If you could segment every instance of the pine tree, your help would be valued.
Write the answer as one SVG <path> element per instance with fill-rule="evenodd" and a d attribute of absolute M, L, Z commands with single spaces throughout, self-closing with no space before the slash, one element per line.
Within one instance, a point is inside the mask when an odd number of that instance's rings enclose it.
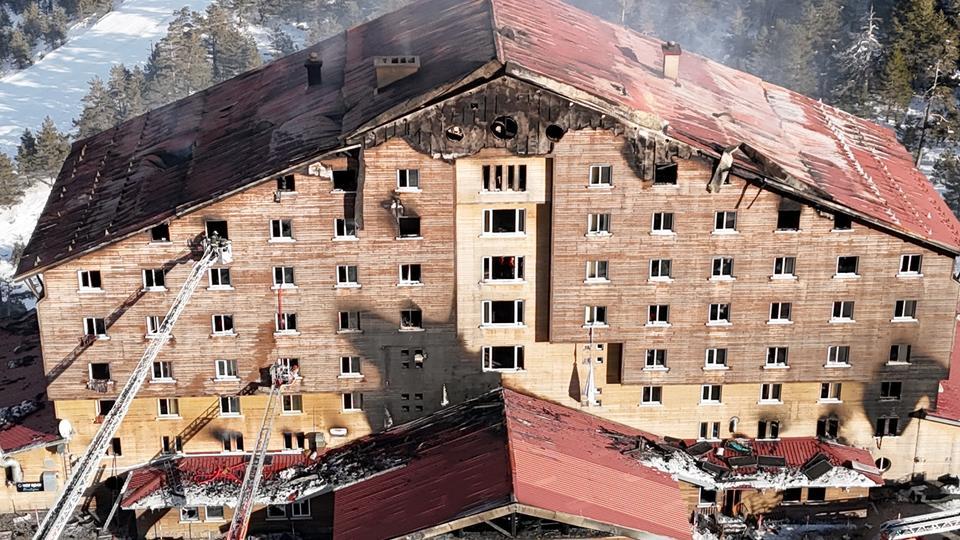
<path fill-rule="evenodd" d="M 923 92 L 931 86 L 936 70 L 949 73 L 953 71 L 958 59 L 957 38 L 957 30 L 951 26 L 945 15 L 936 9 L 935 0 L 905 0 L 894 18 L 891 46 L 900 50 L 904 56 L 914 89 Z"/>
<path fill-rule="evenodd" d="M 30 43 L 34 43 L 38 39 L 42 38 L 46 30 L 46 23 L 45 18 L 39 9 L 39 5 L 35 2 L 31 2 L 22 13 L 22 18 L 21 25 L 23 32 L 28 39 Z"/>
<path fill-rule="evenodd" d="M 78 137 L 82 139 L 98 133 L 114 126 L 117 120 L 116 107 L 102 81 L 99 77 L 95 77 L 89 82 L 90 88 L 82 100 L 84 107 L 79 118 L 75 120 L 74 124 L 78 131 Z M 113 69 L 110 74 L 113 75 Z"/>
<path fill-rule="evenodd" d="M 59 171 L 70 150 L 69 137 L 58 130 L 50 117 L 45 117 L 36 139 L 36 172 L 48 176 L 55 176 Z"/>
<path fill-rule="evenodd" d="M 31 130 L 27 127 L 21 136 L 20 143 L 18 147 L 16 159 L 18 172 L 22 175 L 31 174 L 37 170 L 37 141 Z"/>
<path fill-rule="evenodd" d="M 725 63 L 737 69 L 743 70 L 748 69 L 748 61 L 753 51 L 754 44 L 749 34 L 750 22 L 740 7 L 736 7 L 730 20 L 729 29 L 724 39 L 725 51 Z"/>
<path fill-rule="evenodd" d="M 144 97 L 146 82 L 145 74 L 139 66 L 135 66 L 134 69 L 129 71 L 129 76 L 127 80 L 126 94 L 127 98 L 127 109 L 123 121 L 141 115 L 147 111 L 147 106 Z"/>
<path fill-rule="evenodd" d="M 187 8 L 183 8 L 169 26 L 167 35 L 156 44 L 147 63 L 147 83 L 145 95 L 149 107 L 156 107 L 186 96 L 210 86 L 213 81 L 211 64 L 207 56 L 207 49 L 203 42 L 202 31 L 196 24 L 197 19 Z"/>
<path fill-rule="evenodd" d="M 948 152 L 943 154 L 935 164 L 932 176 L 934 180 L 942 185 L 945 189 L 944 198 L 948 205 L 955 214 L 960 216 L 960 161 L 953 152 Z"/>
<path fill-rule="evenodd" d="M 6 154 L 0 152 L 0 207 L 12 205 L 19 201 L 22 196 L 24 191 L 24 187 L 17 177 L 13 163 Z"/>
<path fill-rule="evenodd" d="M 9 42 L 10 54 L 15 64 L 19 69 L 23 69 L 33 64 L 32 55 L 32 48 L 29 41 L 18 26 L 11 34 Z"/>
<path fill-rule="evenodd" d="M 51 15 L 47 18 L 46 25 L 46 30 L 44 34 L 44 40 L 51 49 L 59 47 L 66 39 L 67 28 L 68 24 L 68 18 L 65 10 L 62 7 L 58 6 L 53 9 Z"/>
<path fill-rule="evenodd" d="M 273 58 L 280 58 L 296 51 L 297 47 L 292 38 L 282 30 L 281 26 L 275 26 L 271 33 L 271 46 L 273 50 L 272 54 Z"/>
<path fill-rule="evenodd" d="M 203 22 L 203 27 L 207 45 L 212 61 L 213 78 L 214 82 L 220 82 L 233 77 L 249 69 L 259 65 L 260 60 L 255 41 L 240 31 L 227 10 L 213 3 L 208 9 L 206 17 Z"/>
<path fill-rule="evenodd" d="M 832 93 L 842 106 L 855 112 L 867 112 L 867 103 L 870 99 L 870 91 L 873 87 L 879 61 L 882 54 L 883 46 L 880 41 L 880 21 L 877 17 L 872 3 L 861 21 L 858 32 L 851 34 L 847 44 L 836 56 L 835 61 L 838 66 L 838 82 Z"/>
<path fill-rule="evenodd" d="M 886 62 L 881 83 L 880 93 L 887 105 L 887 117 L 892 109 L 899 111 L 905 109 L 913 96 L 913 88 L 911 84 L 912 76 L 904 53 L 898 48 L 894 48 Z"/>

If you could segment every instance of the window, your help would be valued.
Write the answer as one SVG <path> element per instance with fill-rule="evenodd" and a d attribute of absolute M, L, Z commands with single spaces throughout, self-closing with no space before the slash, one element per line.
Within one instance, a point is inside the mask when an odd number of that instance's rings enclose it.
<path fill-rule="evenodd" d="M 199 507 L 180 507 L 180 522 L 195 522 L 200 521 Z"/>
<path fill-rule="evenodd" d="M 735 211 L 720 211 L 715 213 L 715 226 L 714 233 L 731 233 L 736 232 L 736 218 L 737 216 Z"/>
<path fill-rule="evenodd" d="M 223 452 L 241 452 L 244 450 L 243 439 L 243 434 L 236 432 L 226 432 L 221 434 L 221 439 L 223 446 Z"/>
<path fill-rule="evenodd" d="M 102 286 L 101 271 L 78 271 L 79 290 L 82 292 L 97 292 L 102 290 Z"/>
<path fill-rule="evenodd" d="M 299 358 L 283 357 L 278 359 L 279 365 L 286 369 L 293 377 L 295 379 L 301 378 L 300 373 Z"/>
<path fill-rule="evenodd" d="M 273 288 L 291 288 L 296 286 L 295 281 L 295 273 L 293 267 L 273 267 Z"/>
<path fill-rule="evenodd" d="M 796 257 L 776 257 L 774 267 L 772 278 L 777 279 L 790 279 L 795 278 Z"/>
<path fill-rule="evenodd" d="M 220 359 L 215 361 L 215 371 L 217 379 L 222 379 L 233 380 L 238 378 L 238 367 L 237 360 L 233 359 Z"/>
<path fill-rule="evenodd" d="M 916 320 L 917 300 L 897 300 L 895 304 L 894 316 L 894 320 L 901 320 L 912 321 Z"/>
<path fill-rule="evenodd" d="M 275 329 L 276 333 L 298 334 L 297 325 L 297 317 L 296 313 L 286 312 L 277 313 L 275 317 Z"/>
<path fill-rule="evenodd" d="M 705 365 L 706 368 L 713 368 L 715 369 L 727 367 L 727 349 L 723 348 L 711 348 L 706 350 Z"/>
<path fill-rule="evenodd" d="M 714 257 L 712 264 L 711 278 L 716 279 L 733 279 L 732 269 L 733 271 L 733 258 L 725 257 Z"/>
<path fill-rule="evenodd" d="M 849 215 L 841 214 L 834 214 L 834 222 L 833 231 L 847 231 L 852 230 L 852 220 Z"/>
<path fill-rule="evenodd" d="M 336 268 L 336 287 L 359 287 L 358 276 L 358 266 L 354 265 L 338 265 Z"/>
<path fill-rule="evenodd" d="M 284 450 L 303 450 L 306 446 L 306 434 L 302 432 L 292 433 L 294 432 L 283 432 Z"/>
<path fill-rule="evenodd" d="M 484 165 L 482 168 L 482 191 L 526 191 L 527 169 L 527 165 Z"/>
<path fill-rule="evenodd" d="M 708 325 L 730 325 L 730 304 L 710 304 L 709 311 Z"/>
<path fill-rule="evenodd" d="M 526 209 L 495 209 L 493 210 L 484 210 L 483 214 L 484 224 L 483 234 L 521 234 L 525 233 L 525 229 Z"/>
<path fill-rule="evenodd" d="M 110 381 L 110 367 L 108 363 L 89 363 L 89 374 L 90 380 L 97 381 Z"/>
<path fill-rule="evenodd" d="M 650 266 L 649 277 L 651 281 L 666 281 L 671 279 L 672 271 L 672 262 L 668 259 L 654 259 L 650 261 Z"/>
<path fill-rule="evenodd" d="M 667 361 L 667 349 L 646 349 L 644 370 L 665 370 Z"/>
<path fill-rule="evenodd" d="M 841 399 L 842 384 L 837 382 L 828 382 L 826 383 L 821 383 L 820 396 L 820 402 L 839 402 Z"/>
<path fill-rule="evenodd" d="M 213 315 L 212 319 L 213 335 L 233 335 L 235 334 L 232 315 L 221 314 L 217 315 Z"/>
<path fill-rule="evenodd" d="M 158 401 L 158 416 L 162 418 L 164 417 L 171 418 L 177 418 L 180 416 L 178 399 L 174 398 L 160 398 Z"/>
<path fill-rule="evenodd" d="M 155 337 L 159 334 L 162 320 L 159 316 L 147 316 L 145 320 L 146 320 L 146 337 Z"/>
<path fill-rule="evenodd" d="M 144 269 L 142 272 L 143 285 L 145 290 L 150 291 L 161 291 L 166 290 L 165 283 L 165 278 L 163 269 Z"/>
<path fill-rule="evenodd" d="M 483 279 L 485 282 L 496 281 L 519 281 L 524 279 L 524 257 L 504 256 L 497 256 L 493 257 L 484 257 L 483 262 Z"/>
<path fill-rule="evenodd" d="M 413 191 L 417 191 L 420 189 L 419 170 L 417 169 L 397 169 L 397 186 L 398 190 Z"/>
<path fill-rule="evenodd" d="M 900 263 L 899 275 L 904 276 L 919 276 L 921 273 L 922 255 L 916 254 L 910 254 L 908 255 L 902 255 Z"/>
<path fill-rule="evenodd" d="M 418 285 L 422 283 L 421 278 L 421 264 L 401 264 L 399 268 L 399 285 Z"/>
<path fill-rule="evenodd" d="M 875 437 L 893 436 L 899 436 L 899 417 L 879 417 L 876 422 Z"/>
<path fill-rule="evenodd" d="M 717 501 L 717 491 L 703 488 L 699 486 L 698 506 L 703 507 L 707 507 L 714 506 Z"/>
<path fill-rule="evenodd" d="M 363 405 L 363 394 L 359 392 L 348 392 L 342 394 L 342 408 L 344 412 L 357 411 L 362 411 Z"/>
<path fill-rule="evenodd" d="M 181 436 L 176 436 L 172 438 L 169 436 L 161 436 L 161 454 L 171 454 L 178 453 L 183 451 L 183 444 Z"/>
<path fill-rule="evenodd" d="M 833 304 L 832 315 L 830 321 L 834 323 L 839 322 L 855 322 L 853 318 L 854 308 L 854 301 L 835 301 Z"/>
<path fill-rule="evenodd" d="M 106 338 L 107 336 L 105 326 L 105 322 L 103 318 L 94 318 L 88 317 L 83 319 L 85 336 L 94 336 L 100 339 Z"/>
<path fill-rule="evenodd" d="M 206 517 L 206 521 L 225 521 L 224 512 L 224 506 L 205 506 Z"/>
<path fill-rule="evenodd" d="M 704 440 L 719 440 L 720 436 L 720 422 L 700 422 L 699 439 Z"/>
<path fill-rule="evenodd" d="M 352 218 L 341 218 L 339 219 L 335 219 L 335 238 L 340 239 L 351 239 L 356 238 L 357 228 L 356 220 Z"/>
<path fill-rule="evenodd" d="M 516 371 L 524 369 L 524 350 L 522 346 L 489 346 L 482 349 L 482 367 L 484 371 Z"/>
<path fill-rule="evenodd" d="M 770 305 L 769 323 L 783 324 L 791 322 L 791 314 L 792 304 L 788 302 L 775 302 Z"/>
<path fill-rule="evenodd" d="M 609 281 L 608 268 L 608 261 L 602 260 L 595 260 L 586 262 L 586 282 L 604 282 Z"/>
<path fill-rule="evenodd" d="M 787 200 L 782 201 L 781 207 L 778 211 L 777 224 L 777 231 L 798 231 L 800 228 L 800 220 L 802 211 L 798 203 L 787 205 L 782 204 Z"/>
<path fill-rule="evenodd" d="M 288 175 L 284 175 L 277 178 L 277 191 L 282 192 L 296 192 L 295 177 L 292 173 Z"/>
<path fill-rule="evenodd" d="M 600 214 L 588 214 L 588 235 L 596 236 L 611 235 L 611 214 L 607 213 Z"/>
<path fill-rule="evenodd" d="M 286 219 L 276 219 L 271 221 L 271 233 L 270 237 L 271 241 L 292 241 L 294 240 L 292 232 L 292 220 Z"/>
<path fill-rule="evenodd" d="M 424 361 L 426 357 L 422 349 L 402 349 L 400 353 L 401 369 L 409 369 L 412 357 L 414 366 L 418 369 L 422 369 Z"/>
<path fill-rule="evenodd" d="M 888 363 L 897 364 L 908 364 L 911 360 L 911 345 L 907 344 L 893 344 L 890 349 L 890 353 Z"/>
<path fill-rule="evenodd" d="M 782 385 L 779 383 L 761 383 L 760 402 L 763 403 L 782 403 L 781 397 Z"/>
<path fill-rule="evenodd" d="M 885 381 L 881 383 L 880 400 L 900 400 L 902 395 L 902 382 L 896 381 Z"/>
<path fill-rule="evenodd" d="M 609 165 L 595 165 L 590 167 L 590 172 L 589 185 L 592 187 L 609 187 L 612 183 L 612 167 Z"/>
<path fill-rule="evenodd" d="M 512 301 L 482 301 L 482 307 L 483 315 L 482 324 L 487 325 L 522 325 L 524 322 L 524 302 L 520 300 Z"/>
<path fill-rule="evenodd" d="M 169 242 L 171 237 L 168 224 L 160 224 L 151 228 L 150 235 L 151 233 L 151 242 Z"/>
<path fill-rule="evenodd" d="M 779 439 L 780 427 L 780 422 L 776 420 L 760 420 L 758 423 L 758 430 L 757 439 L 772 440 Z"/>
<path fill-rule="evenodd" d="M 607 308 L 604 306 L 587 306 L 585 308 L 584 327 L 603 327 L 607 326 Z"/>
<path fill-rule="evenodd" d="M 220 399 L 220 416 L 237 416 L 241 415 L 240 400 L 238 396 L 222 396 Z"/>
<path fill-rule="evenodd" d="M 282 519 L 286 517 L 286 506 L 282 505 L 268 505 L 266 511 L 266 519 Z"/>
<path fill-rule="evenodd" d="M 206 235 L 209 237 L 217 236 L 222 239 L 227 239 L 229 238 L 227 222 L 222 220 L 208 220 L 205 224 Z"/>
<path fill-rule="evenodd" d="M 357 179 L 357 171 L 353 170 L 340 170 L 338 171 L 333 171 L 333 191 L 344 192 L 355 192 L 358 186 Z"/>
<path fill-rule="evenodd" d="M 652 234 L 674 234 L 674 213 L 669 213 L 659 212 L 652 215 Z"/>
<path fill-rule="evenodd" d="M 285 413 L 303 413 L 302 395 L 296 394 L 284 394 L 282 397 L 282 411 Z"/>
<path fill-rule="evenodd" d="M 231 285 L 230 268 L 213 268 L 209 270 L 209 285 L 211 289 L 227 289 L 232 288 Z"/>
<path fill-rule="evenodd" d="M 836 277 L 849 277 L 856 276 L 858 271 L 858 262 L 859 258 L 856 256 L 843 256 L 838 257 Z"/>
<path fill-rule="evenodd" d="M 410 216 L 403 216 L 398 218 L 399 234 L 399 238 L 421 238 L 421 222 L 420 217 Z"/>
<path fill-rule="evenodd" d="M 658 405 L 662 404 L 662 386 L 643 386 L 642 390 L 641 405 Z"/>
<path fill-rule="evenodd" d="M 838 437 L 839 429 L 839 419 L 832 417 L 826 417 L 818 419 L 816 435 L 819 437 L 830 439 L 835 439 Z"/>
<path fill-rule="evenodd" d="M 360 312 L 350 312 L 342 311 L 338 313 L 338 320 L 339 322 L 338 331 L 343 332 L 361 332 L 360 317 Z"/>
<path fill-rule="evenodd" d="M 826 365 L 826 367 L 846 367 L 850 365 L 850 346 L 832 346 L 828 347 L 828 355 Z"/>
<path fill-rule="evenodd" d="M 678 178 L 678 163 L 661 163 L 655 165 L 654 176 L 654 184 L 663 185 L 676 185 Z"/>
<path fill-rule="evenodd" d="M 764 368 L 785 368 L 788 364 L 788 347 L 769 347 L 767 350 L 765 364 Z"/>
<path fill-rule="evenodd" d="M 293 519 L 307 518 L 310 517 L 310 513 L 309 500 L 304 500 L 290 503 L 290 514 Z"/>
<path fill-rule="evenodd" d="M 669 326 L 669 305 L 650 305 L 648 309 L 648 319 L 647 326 Z"/>
<path fill-rule="evenodd" d="M 721 385 L 702 385 L 701 390 L 701 403 L 706 404 L 721 403 Z"/>
<path fill-rule="evenodd" d="M 155 381 L 172 381 L 173 379 L 171 362 L 167 361 L 154 361 L 152 368 L 152 379 Z"/>
<path fill-rule="evenodd" d="M 808 487 L 807 490 L 807 502 L 820 502 L 825 501 L 826 497 L 826 488 L 822 487 Z"/>
<path fill-rule="evenodd" d="M 112 409 L 115 404 L 115 400 L 97 400 L 97 415 L 101 417 L 106 416 Z"/>
<path fill-rule="evenodd" d="M 356 377 L 361 375 L 361 359 L 357 356 L 340 356 L 340 375 L 347 377 Z"/>
<path fill-rule="evenodd" d="M 422 311 L 418 309 L 407 309 L 405 310 L 401 310 L 400 321 L 400 330 L 423 330 L 422 319 Z"/>

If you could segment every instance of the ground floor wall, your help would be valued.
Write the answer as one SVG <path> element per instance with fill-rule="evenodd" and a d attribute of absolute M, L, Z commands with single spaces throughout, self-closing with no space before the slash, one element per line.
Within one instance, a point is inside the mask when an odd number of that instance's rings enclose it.
<path fill-rule="evenodd" d="M 960 475 L 960 425 L 952 424 L 925 419 L 917 421 L 916 445 L 917 449 L 916 464 L 916 472 L 925 474 L 927 479 L 935 479 L 943 475 Z"/>
<path fill-rule="evenodd" d="M 5 459 L 12 461 L 5 467 L 4 480 L 0 485 L 0 513 L 28 513 L 33 510 L 48 508 L 56 494 L 56 490 L 62 487 L 65 477 L 65 460 L 62 454 L 57 453 L 57 445 L 48 447 L 39 447 L 7 455 Z M 16 467 L 12 462 L 19 464 L 21 478 L 17 480 L 12 469 Z M 48 478 L 46 484 L 43 480 L 46 474 Z"/>

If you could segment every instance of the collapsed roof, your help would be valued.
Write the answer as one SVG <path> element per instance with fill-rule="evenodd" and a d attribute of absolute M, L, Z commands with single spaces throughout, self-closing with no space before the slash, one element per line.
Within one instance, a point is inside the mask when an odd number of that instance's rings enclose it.
<path fill-rule="evenodd" d="M 661 76 L 662 43 L 554 0 L 421 0 L 284 58 L 129 121 L 73 145 L 18 268 L 18 277 L 24 277 L 198 208 L 342 145 L 346 139 L 451 95 L 477 81 L 505 75 L 536 84 L 643 129 L 660 132 L 713 156 L 738 144 L 734 171 L 775 181 L 785 189 L 827 205 L 846 209 L 868 222 L 952 253 L 960 253 L 960 224 L 890 130 L 694 54 L 681 55 L 678 83 Z M 382 55 L 419 56 L 417 73 L 379 89 L 373 59 Z M 315 52 L 322 61 L 322 83 L 308 87 L 303 63 Z"/>

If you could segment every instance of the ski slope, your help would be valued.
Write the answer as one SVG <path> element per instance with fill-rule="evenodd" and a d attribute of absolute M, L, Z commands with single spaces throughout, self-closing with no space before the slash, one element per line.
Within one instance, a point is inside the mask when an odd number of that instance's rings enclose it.
<path fill-rule="evenodd" d="M 107 81 L 112 64 L 123 63 L 129 67 L 144 63 L 149 55 L 152 45 L 164 36 L 175 11 L 185 6 L 195 11 L 204 11 L 213 0 L 126 0 L 92 26 L 72 31 L 66 43 L 48 54 L 27 69 L 0 78 L 0 151 L 14 156 L 23 128 L 38 129 L 45 116 L 50 116 L 60 130 L 73 130 L 72 120 L 82 112 L 81 100 L 88 90 L 88 82 L 96 75 Z"/>

